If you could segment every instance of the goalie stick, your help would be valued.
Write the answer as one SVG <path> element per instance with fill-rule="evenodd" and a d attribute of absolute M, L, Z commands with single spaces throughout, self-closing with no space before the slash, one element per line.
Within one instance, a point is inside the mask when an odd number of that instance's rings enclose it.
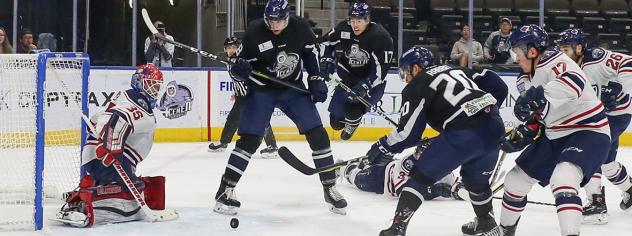
<path fill-rule="evenodd" d="M 331 79 L 335 81 L 341 88 L 352 95 L 355 99 L 359 101 L 368 108 L 371 108 L 372 106 L 367 100 L 359 96 L 350 88 L 342 82 L 341 78 L 337 77 L 339 76 L 333 75 L 335 76 L 331 76 Z M 389 117 L 378 107 L 374 110 L 384 118 L 390 123 L 397 128 L 398 124 Z"/>
<path fill-rule="evenodd" d="M 154 222 L 163 221 L 167 221 L 174 220 L 179 218 L 178 212 L 172 209 L 166 210 L 153 210 L 148 207 L 140 192 L 133 183 L 130 178 L 125 172 L 118 159 L 114 158 L 114 161 L 111 167 L 115 169 L 127 187 L 130 191 L 137 203 L 140 207 L 146 217 L 146 221 Z M 88 117 L 84 114 L 82 108 L 77 104 L 77 108 L 81 113 L 82 118 L 87 128 L 95 135 L 99 135 L 96 129 L 90 121 Z M 53 70 L 55 75 L 52 77 L 55 77 L 67 94 L 71 94 L 70 90 L 62 80 L 57 76 L 59 76 L 55 70 Z"/>
<path fill-rule="evenodd" d="M 187 45 L 171 40 L 160 34 L 153 24 L 148 14 L 147 10 L 144 7 L 141 12 L 145 24 L 154 36 L 166 42 L 183 49 L 186 49 L 192 52 L 211 59 L 217 61 L 226 65 L 233 65 L 234 63 L 228 60 L 222 58 L 210 53 L 191 46 Z M 312 94 L 307 90 L 297 86 L 288 82 L 280 80 L 276 78 L 271 77 L 258 71 L 252 71 L 251 73 L 260 77 L 296 90 L 306 94 Z"/>

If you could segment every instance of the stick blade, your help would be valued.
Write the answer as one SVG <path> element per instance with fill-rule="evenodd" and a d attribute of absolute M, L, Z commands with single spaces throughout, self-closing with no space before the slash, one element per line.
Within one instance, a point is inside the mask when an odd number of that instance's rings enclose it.
<path fill-rule="evenodd" d="M 287 147 L 283 146 L 279 148 L 278 153 L 281 158 L 282 159 L 292 167 L 302 173 L 306 175 L 312 175 L 316 173 L 315 169 L 308 166 L 298 159 Z"/>
<path fill-rule="evenodd" d="M 153 23 L 149 17 L 147 10 L 144 7 L 141 11 L 141 13 L 143 20 L 145 23 L 147 27 L 151 32 L 153 34 L 158 34 L 158 31 L 153 24 Z"/>

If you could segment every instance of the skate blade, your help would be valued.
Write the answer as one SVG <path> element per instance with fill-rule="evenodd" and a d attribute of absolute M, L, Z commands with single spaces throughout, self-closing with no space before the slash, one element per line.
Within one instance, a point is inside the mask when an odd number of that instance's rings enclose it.
<path fill-rule="evenodd" d="M 262 159 L 275 159 L 280 158 L 280 157 L 277 152 L 273 152 L 275 153 L 262 153 L 260 154 Z"/>
<path fill-rule="evenodd" d="M 495 228 L 487 232 L 478 233 L 474 234 L 469 234 L 463 233 L 464 236 L 502 236 L 502 231 L 499 226 L 496 226 Z"/>
<path fill-rule="evenodd" d="M 225 215 L 237 215 L 237 207 L 230 206 L 217 202 L 214 208 L 213 209 L 214 212 Z"/>
<path fill-rule="evenodd" d="M 344 215 L 348 214 L 346 212 L 346 208 L 337 208 L 335 207 L 331 204 L 327 204 L 330 212 L 341 215 Z"/>
<path fill-rule="evenodd" d="M 216 153 L 220 153 L 225 151 L 227 149 L 225 148 L 221 148 L 217 149 L 207 149 L 207 152 Z"/>
<path fill-rule="evenodd" d="M 63 219 L 57 218 L 49 218 L 49 220 L 62 223 L 65 225 L 66 225 L 79 228 L 85 228 L 87 224 L 87 222 L 85 221 L 76 221 Z"/>
<path fill-rule="evenodd" d="M 591 225 L 603 225 L 608 223 L 608 214 L 593 214 L 595 215 L 584 216 L 582 222 L 582 224 Z"/>

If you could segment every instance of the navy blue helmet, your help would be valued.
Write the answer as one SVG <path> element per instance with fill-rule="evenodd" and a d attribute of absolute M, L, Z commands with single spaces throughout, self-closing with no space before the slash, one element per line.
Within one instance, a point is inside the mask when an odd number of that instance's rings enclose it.
<path fill-rule="evenodd" d="M 266 5 L 265 7 L 264 14 L 264 18 L 266 21 L 271 20 L 285 20 L 289 17 L 289 13 L 288 4 L 287 0 L 269 0 Z"/>
<path fill-rule="evenodd" d="M 431 51 L 419 45 L 415 45 L 410 49 L 403 54 L 399 60 L 399 74 L 401 79 L 405 79 L 406 75 L 410 73 L 412 66 L 416 64 L 423 68 L 427 68 L 433 65 L 433 55 Z"/>
<path fill-rule="evenodd" d="M 512 33 L 509 40 L 510 44 L 512 48 L 518 47 L 522 47 L 527 50 L 529 44 L 531 44 L 539 50 L 542 51 L 548 47 L 548 35 L 544 29 L 539 26 L 534 24 L 524 25 L 517 30 Z"/>
<path fill-rule="evenodd" d="M 370 16 L 370 11 L 369 6 L 365 3 L 353 3 L 349 9 L 348 16 L 351 17 L 363 18 L 368 19 Z"/>
<path fill-rule="evenodd" d="M 561 32 L 559 35 L 558 45 L 583 45 L 585 49 L 587 42 L 587 37 L 585 33 L 580 29 L 570 28 L 572 29 L 567 29 Z"/>
<path fill-rule="evenodd" d="M 241 44 L 240 40 L 236 37 L 235 36 L 231 36 L 226 38 L 224 43 L 224 47 L 231 45 L 239 45 Z"/>

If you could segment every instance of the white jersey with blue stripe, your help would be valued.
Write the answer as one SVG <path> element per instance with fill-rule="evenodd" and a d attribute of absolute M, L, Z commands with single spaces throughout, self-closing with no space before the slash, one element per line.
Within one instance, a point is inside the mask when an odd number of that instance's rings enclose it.
<path fill-rule="evenodd" d="M 545 52 L 535 69 L 535 73 L 533 77 L 524 74 L 518 77 L 517 86 L 520 93 L 525 91 L 532 87 L 537 87 L 542 86 L 547 103 L 542 110 L 536 115 L 539 121 L 543 123 L 546 127 L 545 134 L 550 139 L 555 139 L 564 137 L 578 131 L 587 130 L 610 135 L 608 121 L 604 112 L 604 106 L 598 98 L 595 92 L 591 87 L 586 75 L 580 67 L 570 58 L 558 50 L 552 49 Z"/>
<path fill-rule="evenodd" d="M 121 157 L 127 159 L 135 166 L 147 157 L 153 145 L 156 122 L 153 112 L 148 106 L 146 100 L 137 92 L 133 90 L 120 91 L 113 100 L 107 105 L 106 110 L 98 113 L 91 117 L 91 120 L 99 134 L 95 135 L 91 134 L 88 138 L 82 152 L 82 165 L 96 158 L 96 148 L 101 145 L 105 145 L 117 150 L 110 150 L 114 153 L 120 153 Z M 120 134 L 115 137 L 101 137 L 109 132 L 103 131 L 106 129 L 120 130 Z M 110 145 L 118 140 L 122 140 L 120 145 Z M 112 119 L 117 116 L 118 121 L 113 125 Z"/>
<path fill-rule="evenodd" d="M 586 74 L 597 94 L 600 98 L 601 87 L 606 85 L 610 82 L 615 82 L 621 84 L 623 88 L 622 93 L 617 96 L 617 100 L 624 99 L 632 90 L 632 56 L 614 52 L 600 48 L 593 48 L 585 50 L 584 59 L 582 64 L 582 68 Z M 622 103 L 611 111 L 606 113 L 607 115 L 614 116 L 626 114 L 632 114 L 631 100 L 627 99 L 627 101 Z"/>

